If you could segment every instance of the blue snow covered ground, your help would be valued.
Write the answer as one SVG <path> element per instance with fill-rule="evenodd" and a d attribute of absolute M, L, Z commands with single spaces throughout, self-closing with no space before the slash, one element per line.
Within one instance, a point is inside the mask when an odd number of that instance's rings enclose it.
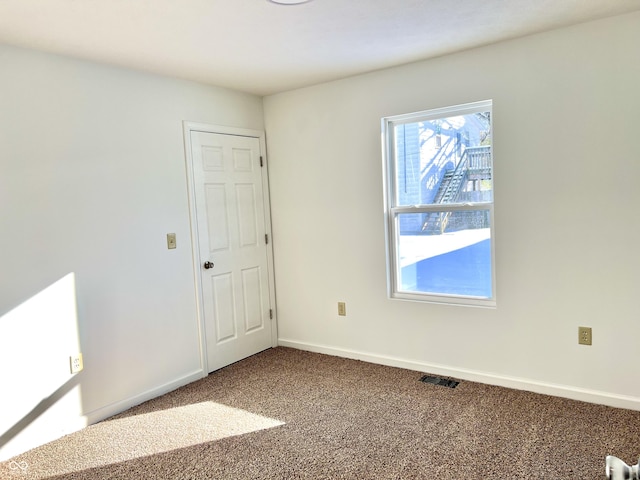
<path fill-rule="evenodd" d="M 402 290 L 407 291 L 412 291 L 441 294 L 448 294 L 483 297 L 488 298 L 492 297 L 491 270 L 491 247 L 490 238 L 477 243 L 443 254 L 427 258 L 402 268 Z"/>

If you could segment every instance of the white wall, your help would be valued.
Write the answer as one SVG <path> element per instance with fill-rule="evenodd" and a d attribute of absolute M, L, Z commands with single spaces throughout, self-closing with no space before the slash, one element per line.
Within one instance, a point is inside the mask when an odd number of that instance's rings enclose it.
<path fill-rule="evenodd" d="M 128 71 L 0 45 L 0 328 L 0 458 L 5 458 L 114 413 L 202 375 L 196 316 L 182 120 L 263 130 L 262 100 L 258 97 L 177 80 Z M 69 374 L 69 356 L 79 349 L 84 353 L 84 371 L 75 377 Z M 166 249 L 166 236 L 170 232 L 177 233 L 177 250 Z"/>
<path fill-rule="evenodd" d="M 638 317 L 636 298 L 640 285 L 640 228 L 637 207 L 640 202 L 640 145 L 637 120 L 640 110 L 640 14 L 636 13 L 519 39 L 440 58 L 267 97 L 265 101 L 265 121 L 270 164 L 278 319 L 280 344 L 603 403 L 640 409 L 640 358 L 637 353 Z M 486 309 L 407 302 L 387 299 L 386 286 L 380 127 L 380 117 L 493 98 L 494 131 L 497 309 Z M 593 327 L 593 346 L 577 345 L 577 326 Z M 347 318 L 337 316 L 336 302 L 347 301 Z"/>

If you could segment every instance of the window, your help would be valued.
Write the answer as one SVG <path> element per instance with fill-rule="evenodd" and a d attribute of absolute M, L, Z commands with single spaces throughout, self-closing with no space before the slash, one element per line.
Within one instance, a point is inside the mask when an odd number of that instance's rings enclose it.
<path fill-rule="evenodd" d="M 392 298 L 495 307 L 493 221 L 492 101 L 483 101 L 474 103 L 384 118 L 382 122 L 385 190 L 385 206 L 389 293 Z"/>

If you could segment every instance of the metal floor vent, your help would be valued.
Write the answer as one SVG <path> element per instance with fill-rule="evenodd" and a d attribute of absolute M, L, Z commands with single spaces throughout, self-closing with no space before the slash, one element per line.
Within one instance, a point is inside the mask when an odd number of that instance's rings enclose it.
<path fill-rule="evenodd" d="M 455 388 L 459 383 L 458 381 L 450 380 L 432 376 L 428 375 L 424 375 L 420 380 L 422 382 L 436 385 L 443 386 L 450 388 Z"/>

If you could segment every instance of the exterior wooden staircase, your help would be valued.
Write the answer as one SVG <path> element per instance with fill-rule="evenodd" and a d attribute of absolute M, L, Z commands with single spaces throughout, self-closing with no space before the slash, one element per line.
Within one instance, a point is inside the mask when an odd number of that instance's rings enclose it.
<path fill-rule="evenodd" d="M 462 156 L 455 169 L 445 172 L 433 201 L 433 204 L 449 204 L 457 202 L 464 187 L 469 180 L 485 180 L 491 178 L 491 146 L 481 146 L 479 147 L 470 147 L 466 148 Z M 448 225 L 450 216 L 452 212 L 448 211 L 446 212 L 432 212 L 427 215 L 422 227 L 423 234 L 431 234 L 444 233 Z"/>

